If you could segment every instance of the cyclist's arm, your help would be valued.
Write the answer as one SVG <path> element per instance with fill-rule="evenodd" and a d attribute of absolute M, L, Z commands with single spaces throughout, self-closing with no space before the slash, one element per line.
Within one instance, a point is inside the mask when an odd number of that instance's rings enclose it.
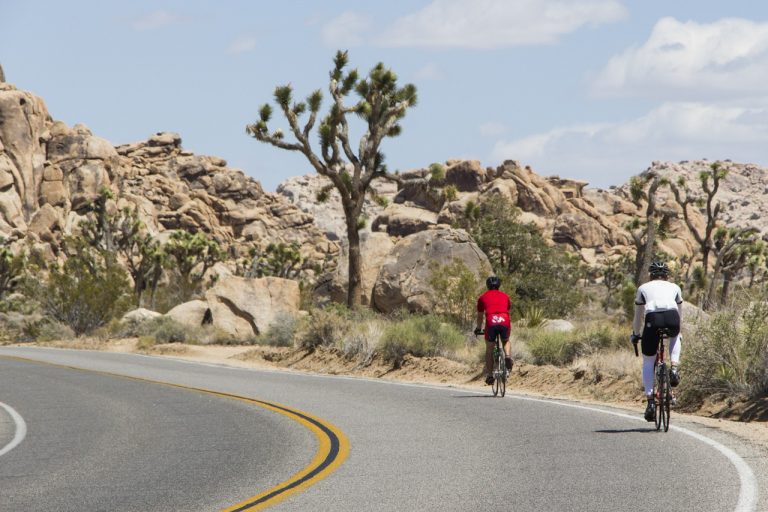
<path fill-rule="evenodd" d="M 645 305 L 645 299 L 640 290 L 639 289 L 635 298 L 635 307 L 633 323 L 633 333 L 638 335 L 642 334 L 643 321 L 644 317 Z"/>
<path fill-rule="evenodd" d="M 682 326 L 683 318 L 683 300 L 680 292 L 676 295 L 677 309 L 678 309 L 680 325 Z"/>
<path fill-rule="evenodd" d="M 481 329 L 483 325 L 484 318 L 484 314 L 482 311 L 478 311 L 476 317 L 476 329 Z"/>

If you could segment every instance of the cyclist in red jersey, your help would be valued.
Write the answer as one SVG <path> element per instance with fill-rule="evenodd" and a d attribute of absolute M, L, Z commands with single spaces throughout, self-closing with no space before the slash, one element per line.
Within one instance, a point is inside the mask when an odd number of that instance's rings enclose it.
<path fill-rule="evenodd" d="M 485 320 L 486 358 L 485 370 L 487 374 L 486 384 L 491 385 L 494 380 L 492 373 L 494 343 L 497 335 L 501 337 L 505 354 L 505 363 L 507 370 L 511 370 L 513 364 L 510 351 L 510 337 L 511 325 L 510 318 L 511 302 L 509 296 L 505 293 L 500 291 L 501 280 L 496 276 L 490 276 L 486 281 L 487 292 L 483 293 L 477 300 L 477 316 L 475 334 L 479 334 Z"/>

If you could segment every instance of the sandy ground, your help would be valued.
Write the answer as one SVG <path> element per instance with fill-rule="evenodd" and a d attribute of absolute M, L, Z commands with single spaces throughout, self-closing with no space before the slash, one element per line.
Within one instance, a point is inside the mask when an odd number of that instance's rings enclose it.
<path fill-rule="evenodd" d="M 346 375 L 477 389 L 485 389 L 479 366 L 471 365 L 439 357 L 421 358 L 406 357 L 401 367 L 395 369 L 376 359 L 363 363 L 346 357 L 336 350 L 321 348 L 312 353 L 286 348 L 263 346 L 209 346 L 174 344 L 157 345 L 144 349 L 137 348 L 137 338 L 116 340 L 78 340 L 74 342 L 52 342 L 39 345 L 67 348 L 76 348 L 128 353 L 137 353 L 239 367 L 277 369 L 325 374 Z M 604 374 L 589 368 L 564 368 L 522 364 L 514 366 L 507 389 L 514 393 L 575 400 L 590 403 L 624 408 L 640 414 L 644 406 L 639 388 L 639 375 L 618 377 Z M 754 403 L 737 405 L 726 410 L 723 404 L 709 404 L 693 414 L 676 411 L 675 414 L 684 415 L 687 420 L 726 431 L 768 450 L 768 398 Z"/>

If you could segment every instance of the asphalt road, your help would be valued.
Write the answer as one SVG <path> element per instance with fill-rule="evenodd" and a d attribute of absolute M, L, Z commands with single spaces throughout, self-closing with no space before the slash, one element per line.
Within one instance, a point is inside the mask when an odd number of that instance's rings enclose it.
<path fill-rule="evenodd" d="M 402 385 L 370 380 L 231 368 L 125 354 L 0 347 L 0 405 L 0 464 L 0 510 L 102 510 L 173 511 L 216 510 L 229 507 L 275 487 L 315 463 L 324 438 L 304 422 L 254 403 L 156 383 L 164 382 L 279 403 L 306 412 L 335 427 L 349 442 L 349 456 L 340 453 L 334 463 L 274 506 L 274 510 L 349 511 L 513 510 L 518 511 L 647 511 L 651 510 L 768 511 L 766 454 L 720 431 L 708 431 L 673 416 L 673 430 L 659 434 L 635 414 L 604 408 L 598 410 L 573 403 L 510 396 L 497 400 L 477 391 Z M 23 419 L 27 432 L 17 446 L 3 453 L 20 428 L 11 411 Z M 56 365 L 11 358 L 7 355 L 43 361 Z"/>

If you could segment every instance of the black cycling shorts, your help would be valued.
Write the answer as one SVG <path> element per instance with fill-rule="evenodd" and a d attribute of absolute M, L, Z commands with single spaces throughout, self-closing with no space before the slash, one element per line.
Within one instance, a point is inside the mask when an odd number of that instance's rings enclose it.
<path fill-rule="evenodd" d="M 510 335 L 510 328 L 502 324 L 495 324 L 497 325 L 486 326 L 486 341 L 491 342 L 495 342 L 497 336 L 499 336 L 503 342 L 508 342 Z"/>
<path fill-rule="evenodd" d="M 680 329 L 680 318 L 677 310 L 667 310 L 647 313 L 645 316 L 645 321 L 641 341 L 642 353 L 647 356 L 652 356 L 656 354 L 661 339 L 658 332 L 658 328 L 666 328 L 670 337 L 678 336 Z"/>

